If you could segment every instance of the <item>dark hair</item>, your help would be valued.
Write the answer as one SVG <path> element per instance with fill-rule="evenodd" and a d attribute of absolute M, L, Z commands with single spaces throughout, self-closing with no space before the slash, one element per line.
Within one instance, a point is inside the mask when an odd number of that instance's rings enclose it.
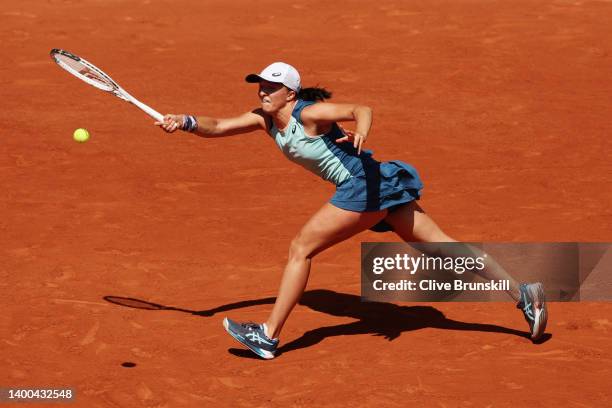
<path fill-rule="evenodd" d="M 323 101 L 332 97 L 332 93 L 324 88 L 314 87 L 310 87 L 308 88 L 304 88 L 299 91 L 297 97 L 305 101 Z"/>

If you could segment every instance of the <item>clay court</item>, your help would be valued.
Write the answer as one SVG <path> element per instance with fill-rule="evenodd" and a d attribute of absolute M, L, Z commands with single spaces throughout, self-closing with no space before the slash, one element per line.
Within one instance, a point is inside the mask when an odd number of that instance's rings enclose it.
<path fill-rule="evenodd" d="M 227 117 L 258 107 L 256 87 L 243 81 L 244 76 L 280 59 L 299 67 L 304 85 L 323 85 L 334 92 L 333 102 L 359 102 L 374 108 L 374 125 L 366 146 L 381 160 L 401 159 L 417 167 L 425 183 L 421 204 L 451 236 L 464 241 L 534 242 L 611 242 L 611 209 L 612 1 L 397 0 L 325 2 L 152 0 L 6 1 L 0 2 L 0 36 L 5 54 L 0 63 L 2 98 L 0 225 L 0 287 L 2 307 L 0 354 L 0 387 L 72 387 L 77 395 L 73 407 L 337 407 L 341 406 L 400 407 L 600 407 L 612 405 L 609 384 L 612 373 L 612 303 L 549 303 L 548 340 L 536 345 L 527 339 L 527 325 L 512 303 L 428 303 L 368 305 L 360 302 L 360 241 L 397 241 L 395 235 L 365 232 L 315 257 L 307 291 L 284 328 L 279 358 L 269 361 L 258 360 L 227 335 L 220 324 L 224 316 L 262 322 L 271 310 L 291 239 L 307 219 L 332 195 L 335 188 L 286 160 L 265 132 L 209 140 L 184 133 L 166 134 L 139 110 L 79 81 L 57 67 L 48 56 L 51 48 L 67 49 L 97 64 L 130 92 L 159 111 Z M 74 143 L 71 133 L 82 126 L 93 134 L 88 143 Z M 132 298 L 155 305 L 112 303 L 119 298 Z"/>

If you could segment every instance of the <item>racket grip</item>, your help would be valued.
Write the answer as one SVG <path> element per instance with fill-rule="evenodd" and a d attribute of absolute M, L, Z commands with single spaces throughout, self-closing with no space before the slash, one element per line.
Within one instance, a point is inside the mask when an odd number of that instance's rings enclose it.
<path fill-rule="evenodd" d="M 129 101 L 131 102 L 146 113 L 157 121 L 159 122 L 163 122 L 163 115 L 147 105 L 139 101 L 134 98 Z"/>

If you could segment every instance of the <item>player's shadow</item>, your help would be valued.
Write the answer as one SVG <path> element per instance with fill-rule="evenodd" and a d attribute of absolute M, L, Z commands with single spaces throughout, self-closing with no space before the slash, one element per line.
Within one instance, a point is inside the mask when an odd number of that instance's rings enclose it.
<path fill-rule="evenodd" d="M 529 338 L 528 332 L 491 324 L 471 323 L 449 319 L 439 310 L 431 306 L 400 306 L 392 303 L 372 302 L 362 302 L 359 296 L 321 289 L 305 291 L 299 304 L 320 312 L 336 316 L 352 318 L 356 321 L 337 325 L 321 327 L 308 331 L 298 338 L 282 346 L 277 353 L 286 352 L 315 345 L 328 337 L 367 334 L 380 336 L 390 341 L 400 336 L 403 332 L 427 328 L 502 333 Z M 158 304 L 131 298 L 112 296 L 105 296 L 104 299 L 112 303 L 134 308 L 153 310 L 165 310 L 178 311 L 208 317 L 219 313 L 258 305 L 273 304 L 276 298 L 272 297 L 230 303 L 206 310 L 197 311 Z M 231 353 L 241 356 L 254 356 L 252 353 L 237 349 L 230 349 Z M 553 336 L 546 334 L 536 343 L 543 343 Z"/>
<path fill-rule="evenodd" d="M 300 303 L 314 310 L 333 315 L 350 317 L 357 320 L 353 322 L 317 328 L 304 333 L 301 337 L 284 345 L 279 351 L 284 352 L 311 346 L 320 342 L 327 337 L 363 334 L 370 334 L 382 337 L 390 341 L 396 339 L 404 332 L 427 328 L 454 330 L 505 333 L 530 339 L 529 332 L 513 329 L 491 324 L 471 323 L 449 319 L 439 310 L 431 306 L 400 306 L 392 303 L 372 302 L 362 302 L 358 296 L 325 290 L 314 290 L 305 293 Z M 538 343 L 546 342 L 552 335 L 546 334 Z"/>

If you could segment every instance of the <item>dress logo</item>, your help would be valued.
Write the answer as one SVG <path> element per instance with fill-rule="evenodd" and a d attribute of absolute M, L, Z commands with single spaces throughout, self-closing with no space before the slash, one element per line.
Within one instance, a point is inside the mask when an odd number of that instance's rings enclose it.
<path fill-rule="evenodd" d="M 294 124 L 292 128 L 292 134 L 295 134 L 296 129 L 296 125 Z"/>

